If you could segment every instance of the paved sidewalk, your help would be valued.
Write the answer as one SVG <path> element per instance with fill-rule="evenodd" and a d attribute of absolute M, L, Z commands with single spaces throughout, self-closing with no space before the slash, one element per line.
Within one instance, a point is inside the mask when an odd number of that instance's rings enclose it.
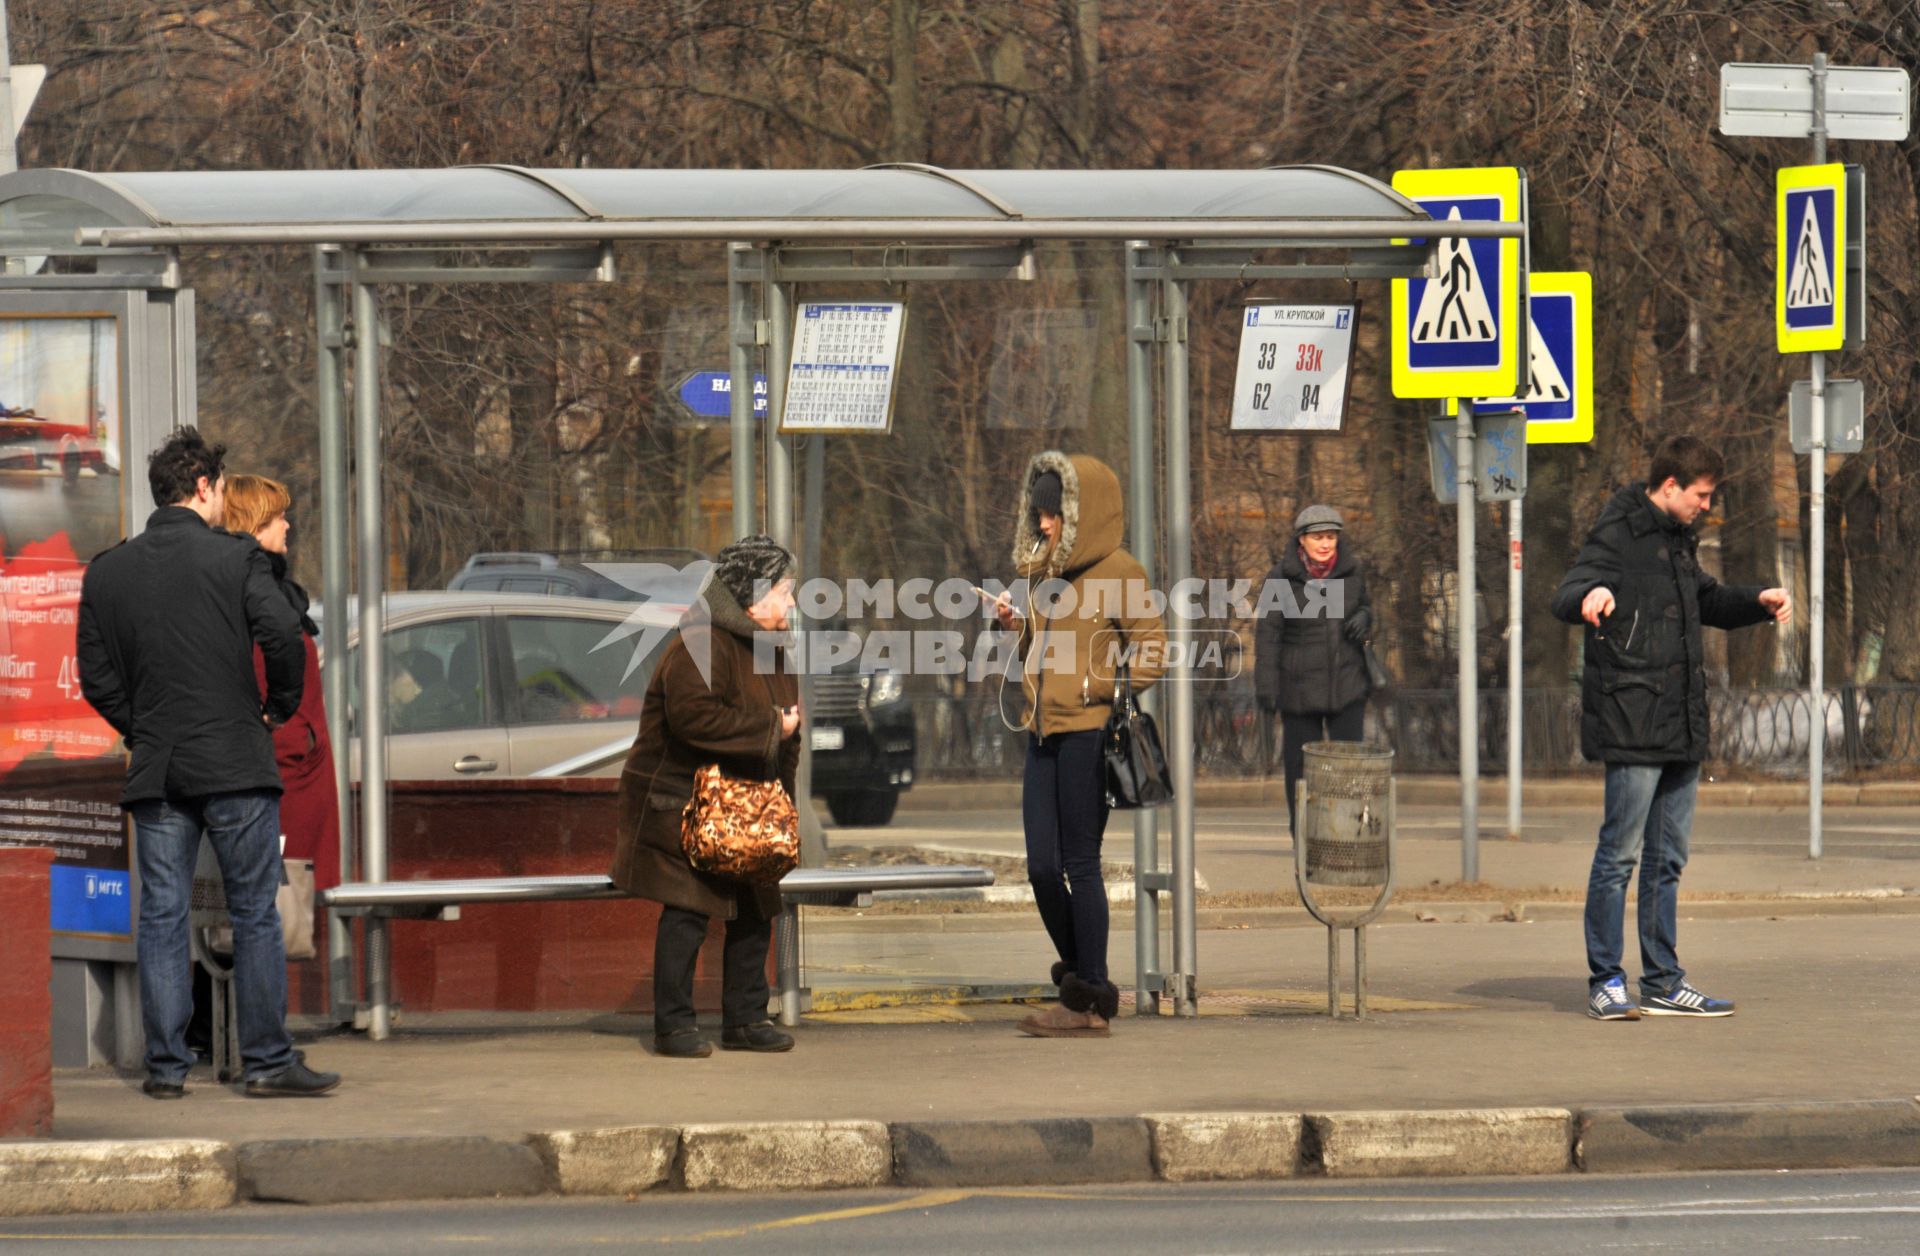
<path fill-rule="evenodd" d="M 639 1018 L 607 1016 L 531 1030 L 500 1019 L 424 1018 L 384 1044 L 349 1036 L 310 1043 L 312 1063 L 347 1074 L 338 1094 L 314 1101 L 251 1101 L 197 1073 L 185 1102 L 157 1103 L 139 1093 L 137 1080 L 99 1071 L 56 1075 L 56 1138 L 216 1137 L 231 1140 L 395 1134 L 515 1134 L 526 1130 L 718 1121 L 824 1119 L 907 1120 L 1116 1116 L 1158 1111 L 1375 1109 L 1889 1099 L 1920 1090 L 1913 1046 L 1920 1034 L 1912 974 L 1920 965 L 1920 925 L 1909 917 L 1686 920 L 1681 951 L 1704 989 L 1740 1001 L 1740 1014 L 1727 1020 L 1600 1023 L 1584 1018 L 1578 922 L 1381 925 L 1369 932 L 1375 999 L 1406 1000 L 1433 1010 L 1381 1011 L 1362 1024 L 1259 1001 L 1259 991 L 1324 992 L 1325 935 L 1303 930 L 1224 930 L 1202 933 L 1203 1011 L 1263 1010 L 1273 1014 L 1119 1020 L 1107 1042 L 1026 1039 L 1003 1020 L 924 1024 L 806 1023 L 790 1056 L 718 1054 L 702 1062 L 656 1059 L 642 1045 L 647 1027 Z M 1023 920 L 1006 932 L 948 937 L 939 960 L 964 970 L 1009 954 L 1043 976 L 1048 957 L 1035 927 Z M 845 952 L 911 963 L 878 936 Z M 1240 992 L 1230 1004 L 1207 992 Z"/>
<path fill-rule="evenodd" d="M 1856 808 L 1830 826 L 1827 859 L 1811 864 L 1790 807 L 1703 808 L 1690 864 L 1682 909 L 1681 954 L 1699 986 L 1740 1003 L 1733 1019 L 1588 1021 L 1578 909 L 1596 817 L 1589 807 L 1534 808 L 1521 840 L 1483 840 L 1480 884 L 1458 888 L 1458 823 L 1443 806 L 1403 808 L 1399 908 L 1368 931 L 1373 1015 L 1365 1023 L 1325 1018 L 1325 934 L 1298 906 L 1214 907 L 1200 913 L 1200 1019 L 1121 1017 L 1108 1041 L 1041 1041 L 1016 1033 L 1017 1003 L 955 1001 L 952 990 L 985 987 L 1038 995 L 1052 956 L 1033 912 L 808 912 L 805 961 L 821 1011 L 806 1020 L 792 1054 L 665 1061 L 648 1052 L 649 1023 L 633 1016 L 404 1015 L 393 1041 L 327 1035 L 306 1043 L 313 1064 L 347 1075 L 339 1092 L 317 1100 L 251 1101 L 197 1069 L 183 1103 L 147 1100 L 134 1078 L 101 1071 L 56 1073 L 54 1139 L 0 1145 L 0 1212 L 222 1206 L 239 1199 L 363 1200 L 563 1191 L 625 1194 L 662 1186 L 736 1189 L 1261 1176 L 1920 1164 L 1920 1008 L 1911 974 L 1920 969 L 1920 812 Z M 1197 862 L 1216 893 L 1251 895 L 1292 888 L 1292 857 L 1270 807 L 1213 805 L 1200 813 Z M 1017 857 L 1018 819 L 997 808 L 902 815 L 887 840 Z M 1109 962 L 1123 986 L 1133 973 L 1132 916 L 1116 913 Z M 1108 855 L 1132 854 L 1124 817 L 1109 830 Z M 1451 900 L 1421 906 L 1422 889 Z"/>

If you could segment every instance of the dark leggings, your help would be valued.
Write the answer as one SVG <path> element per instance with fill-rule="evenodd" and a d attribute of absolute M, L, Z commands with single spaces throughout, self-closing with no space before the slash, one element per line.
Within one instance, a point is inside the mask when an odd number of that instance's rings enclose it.
<path fill-rule="evenodd" d="M 1100 729 L 1029 739 L 1022 802 L 1029 875 L 1040 915 L 1059 958 L 1088 984 L 1106 983 L 1109 913 L 1099 854 L 1108 814 Z"/>
<path fill-rule="evenodd" d="M 723 1025 L 733 1028 L 768 1020 L 769 988 L 765 969 L 773 923 L 761 914 L 754 890 L 744 886 L 736 895 L 736 916 L 726 924 L 722 966 Z M 696 1026 L 693 987 L 699 952 L 708 930 L 708 915 L 663 904 L 657 928 L 653 978 L 655 1031 L 658 1035 Z"/>
<path fill-rule="evenodd" d="M 1297 834 L 1297 786 L 1303 774 L 1303 747 L 1309 742 L 1318 740 L 1361 741 L 1364 737 L 1365 698 L 1361 698 L 1332 714 L 1282 714 L 1283 765 L 1290 833 Z"/>

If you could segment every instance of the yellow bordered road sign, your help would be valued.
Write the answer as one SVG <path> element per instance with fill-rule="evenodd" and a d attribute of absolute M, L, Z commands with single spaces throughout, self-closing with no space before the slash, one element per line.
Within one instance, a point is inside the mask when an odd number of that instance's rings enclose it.
<path fill-rule="evenodd" d="M 1784 353 L 1840 350 L 1845 342 L 1847 182 L 1845 165 L 1833 163 L 1823 165 L 1781 168 L 1776 177 L 1776 325 L 1778 350 Z"/>
<path fill-rule="evenodd" d="M 1586 443 L 1593 438 L 1595 417 L 1593 401 L 1593 321 L 1591 276 L 1585 272 L 1532 272 L 1527 279 L 1531 324 L 1527 341 L 1529 357 L 1524 389 L 1515 396 L 1475 399 L 1476 411 L 1519 411 L 1527 417 L 1526 438 L 1527 444 Z M 1456 413 L 1457 405 L 1449 402 L 1448 413 Z"/>
<path fill-rule="evenodd" d="M 1392 294 L 1392 389 L 1397 398 L 1496 397 L 1515 392 L 1521 376 L 1519 310 L 1521 243 L 1518 238 L 1441 240 L 1437 278 L 1393 281 Z M 1522 221 L 1521 182 L 1517 168 L 1491 168 L 1399 171 L 1392 180 L 1393 188 L 1422 206 L 1435 219 Z"/>

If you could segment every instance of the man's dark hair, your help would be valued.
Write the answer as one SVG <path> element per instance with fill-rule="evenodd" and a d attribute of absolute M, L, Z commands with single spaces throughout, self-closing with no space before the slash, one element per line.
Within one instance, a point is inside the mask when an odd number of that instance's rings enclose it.
<path fill-rule="evenodd" d="M 1698 438 L 1690 435 L 1670 437 L 1658 446 L 1652 457 L 1647 484 L 1648 491 L 1655 491 L 1670 477 L 1683 489 L 1702 479 L 1718 484 L 1725 474 L 1725 462 L 1719 452 Z"/>
<path fill-rule="evenodd" d="M 149 457 L 148 479 L 153 501 L 159 506 L 183 504 L 194 496 L 199 478 L 205 476 L 210 484 L 218 482 L 222 474 L 226 447 L 222 444 L 208 445 L 194 426 L 183 426 L 174 430 L 165 443 Z"/>

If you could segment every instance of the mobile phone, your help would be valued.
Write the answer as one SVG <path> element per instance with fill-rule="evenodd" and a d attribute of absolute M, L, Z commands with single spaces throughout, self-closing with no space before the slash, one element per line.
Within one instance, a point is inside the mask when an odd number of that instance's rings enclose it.
<path fill-rule="evenodd" d="M 995 595 L 979 585 L 970 585 L 988 604 L 997 604 L 1002 596 L 1007 596 L 1009 609 L 1017 617 L 1022 616 L 1022 612 L 1011 603 L 1010 594 Z"/>

